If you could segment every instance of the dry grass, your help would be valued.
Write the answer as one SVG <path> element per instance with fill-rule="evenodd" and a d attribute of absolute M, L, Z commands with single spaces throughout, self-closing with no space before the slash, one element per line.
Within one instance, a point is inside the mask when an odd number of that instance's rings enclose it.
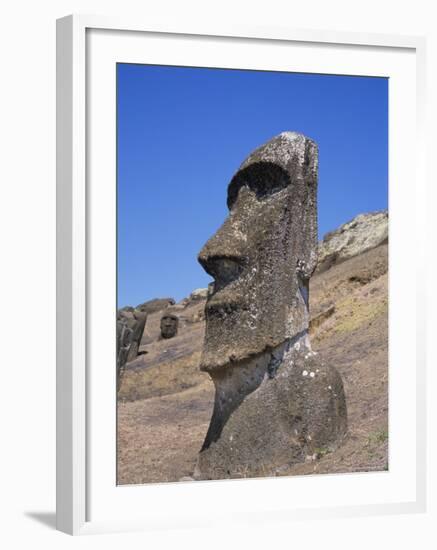
<path fill-rule="evenodd" d="M 143 366 L 126 370 L 122 380 L 118 397 L 120 401 L 133 401 L 141 399 L 147 399 L 180 392 L 196 386 L 210 378 L 199 370 L 200 350 L 191 354 L 175 360 L 161 363 L 157 366 Z"/>
<path fill-rule="evenodd" d="M 195 466 L 196 459 L 208 427 L 211 414 L 214 392 L 212 383 L 207 379 L 193 388 L 180 392 L 133 402 L 118 402 L 118 435 L 117 456 L 118 460 L 117 479 L 118 484 L 139 484 L 157 482 L 177 481 L 184 476 L 191 476 Z"/>

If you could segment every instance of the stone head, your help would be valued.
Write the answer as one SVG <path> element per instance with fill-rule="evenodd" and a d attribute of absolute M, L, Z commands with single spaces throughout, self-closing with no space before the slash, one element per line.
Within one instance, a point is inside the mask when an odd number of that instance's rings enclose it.
<path fill-rule="evenodd" d="M 161 336 L 166 339 L 174 337 L 177 333 L 179 320 L 177 316 L 169 313 L 167 313 L 162 316 L 160 324 Z"/>
<path fill-rule="evenodd" d="M 202 370 L 210 371 L 234 364 L 271 349 L 308 329 L 308 282 L 317 262 L 317 181 L 318 153 L 316 144 L 304 135 L 285 131 L 257 149 L 245 160 L 228 185 L 227 202 L 229 213 L 223 224 L 202 248 L 198 258 L 205 270 L 215 279 L 205 307 L 206 329 L 201 365 Z"/>

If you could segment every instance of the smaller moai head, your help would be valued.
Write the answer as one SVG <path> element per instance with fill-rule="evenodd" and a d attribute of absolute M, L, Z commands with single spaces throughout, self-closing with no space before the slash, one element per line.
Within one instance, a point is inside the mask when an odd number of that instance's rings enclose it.
<path fill-rule="evenodd" d="M 175 314 L 167 313 L 162 316 L 160 324 L 162 338 L 167 339 L 174 337 L 177 334 L 179 321 L 178 317 Z"/>
<path fill-rule="evenodd" d="M 303 135 L 293 132 L 283 132 L 251 153 L 233 177 L 228 187 L 227 204 L 230 212 L 223 224 L 200 251 L 198 259 L 203 267 L 215 280 L 209 291 L 205 309 L 206 327 L 201 369 L 210 372 L 228 365 L 235 365 L 253 356 L 274 348 L 289 339 L 308 330 L 308 282 L 317 262 L 317 214 L 316 209 L 318 152 L 316 143 Z"/>

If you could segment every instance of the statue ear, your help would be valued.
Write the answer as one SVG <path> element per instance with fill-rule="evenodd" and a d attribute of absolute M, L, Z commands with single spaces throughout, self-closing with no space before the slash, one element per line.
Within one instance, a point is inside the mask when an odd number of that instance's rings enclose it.
<path fill-rule="evenodd" d="M 318 231 L 317 208 L 318 167 L 318 146 L 313 142 L 307 140 L 305 144 L 305 162 L 303 168 L 303 177 L 305 182 L 304 205 L 305 216 L 304 216 L 302 229 L 305 236 L 304 248 L 306 252 L 302 259 L 305 263 L 305 269 L 302 270 L 302 274 L 308 278 L 312 275 L 317 265 L 318 257 Z"/>
<path fill-rule="evenodd" d="M 290 241 L 291 253 L 297 260 L 296 268 L 303 279 L 309 279 L 315 270 L 318 259 L 318 235 L 317 212 L 317 178 L 318 152 L 317 147 L 314 143 L 307 141 L 305 145 L 305 161 L 301 166 L 290 187 L 289 203 L 291 231 L 296 237 Z"/>

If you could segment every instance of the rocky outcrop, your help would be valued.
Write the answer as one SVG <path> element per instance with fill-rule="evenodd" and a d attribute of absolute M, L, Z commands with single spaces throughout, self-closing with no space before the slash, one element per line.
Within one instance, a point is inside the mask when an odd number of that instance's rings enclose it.
<path fill-rule="evenodd" d="M 119 389 L 124 372 L 126 363 L 133 361 L 138 356 L 140 343 L 144 332 L 148 314 L 140 310 L 134 309 L 128 306 L 117 311 L 117 388 Z"/>
<path fill-rule="evenodd" d="M 191 302 L 206 299 L 208 295 L 208 288 L 198 288 L 191 293 L 189 298 Z"/>
<path fill-rule="evenodd" d="M 172 298 L 156 298 L 151 300 L 150 300 L 141 304 L 136 307 L 136 309 L 144 312 L 150 314 L 163 310 L 175 304 L 175 300 Z"/>
<path fill-rule="evenodd" d="M 352 257 L 363 253 L 388 241 L 388 212 L 386 210 L 369 213 L 365 213 L 357 216 L 352 220 L 344 224 L 334 231 L 327 233 L 319 244 L 317 272 L 322 272 L 334 265 L 342 262 Z"/>
<path fill-rule="evenodd" d="M 173 307 L 174 310 L 184 309 L 196 303 L 206 300 L 208 293 L 208 288 L 199 288 L 191 292 L 189 296 L 184 298 Z"/>
<path fill-rule="evenodd" d="M 132 338 L 127 357 L 127 362 L 133 361 L 138 356 L 140 343 L 143 335 L 148 315 L 147 313 L 140 310 L 134 310 L 133 314 L 135 322 L 132 326 L 133 333 Z"/>
<path fill-rule="evenodd" d="M 116 359 L 117 377 L 117 391 L 119 390 L 131 343 L 132 342 L 133 330 L 128 324 L 130 320 L 123 315 L 124 311 L 119 311 L 117 316 L 116 333 L 116 345 L 117 355 Z"/>

